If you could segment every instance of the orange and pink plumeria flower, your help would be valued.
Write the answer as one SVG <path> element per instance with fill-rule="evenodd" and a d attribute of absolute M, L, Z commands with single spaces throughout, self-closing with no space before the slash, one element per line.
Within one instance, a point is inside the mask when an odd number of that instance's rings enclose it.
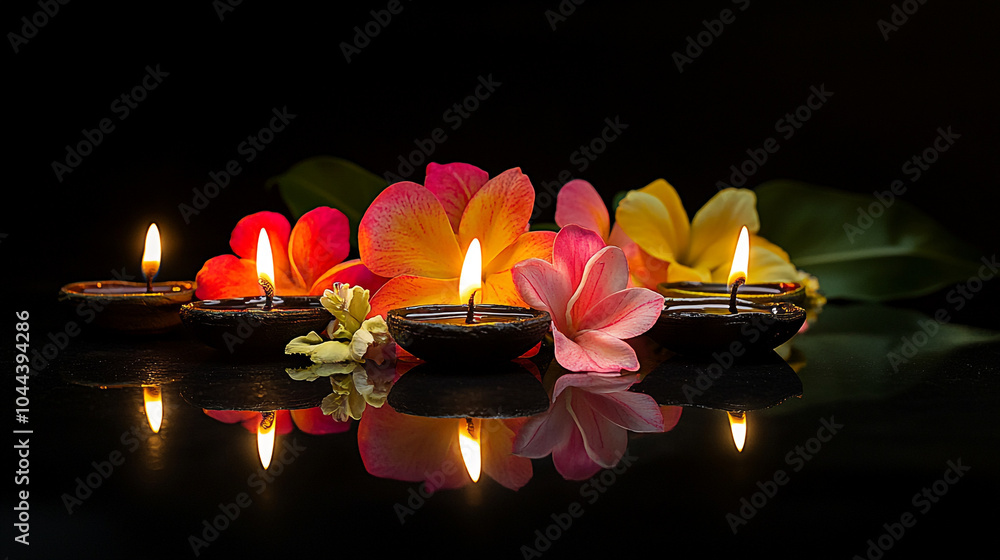
<path fill-rule="evenodd" d="M 391 309 L 423 304 L 460 304 L 459 281 L 466 252 L 473 239 L 479 239 L 482 250 L 482 288 L 476 297 L 479 302 L 524 306 L 511 276 L 512 266 L 529 257 L 549 259 L 555 233 L 527 230 L 534 202 L 534 190 L 529 179 L 517 168 L 508 170 L 492 178 L 483 170 L 465 163 L 431 164 L 427 167 L 425 183 L 401 182 L 388 186 L 373 202 L 360 222 L 358 235 L 361 260 L 372 273 L 391 278 L 372 298 L 370 315 L 384 315 Z"/>
<path fill-rule="evenodd" d="M 607 246 L 598 232 L 576 225 L 569 225 L 559 230 L 553 245 L 551 262 L 536 258 L 528 259 L 514 266 L 513 277 L 519 293 L 528 305 L 551 314 L 555 357 L 559 364 L 569 371 L 603 372 L 636 371 L 640 367 L 634 349 L 622 340 L 641 335 L 651 328 L 660 316 L 664 302 L 663 296 L 646 288 L 628 288 L 629 270 L 624 252 L 619 247 Z"/>
<path fill-rule="evenodd" d="M 208 260 L 197 274 L 197 297 L 201 299 L 218 299 L 255 296 L 262 292 L 257 282 L 256 263 L 257 240 L 261 229 L 266 230 L 271 247 L 274 265 L 276 295 L 320 295 L 336 281 L 360 286 L 373 291 L 378 289 L 386 279 L 373 274 L 357 259 L 343 262 L 349 252 L 349 225 L 346 216 L 338 210 L 327 207 L 320 207 L 303 214 L 293 229 L 286 217 L 278 213 L 265 211 L 246 216 L 238 222 L 231 235 L 230 245 L 235 255 L 221 255 Z"/>

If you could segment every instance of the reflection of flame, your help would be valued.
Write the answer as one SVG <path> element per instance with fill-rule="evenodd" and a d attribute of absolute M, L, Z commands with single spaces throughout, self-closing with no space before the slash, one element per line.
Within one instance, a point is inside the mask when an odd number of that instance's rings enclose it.
<path fill-rule="evenodd" d="M 159 386 L 148 386 L 143 387 L 145 412 L 151 429 L 156 434 L 159 430 L 161 425 L 163 414 L 163 408 L 161 390 Z"/>
<path fill-rule="evenodd" d="M 745 443 L 746 435 L 746 413 L 741 411 L 739 412 L 727 412 L 734 442 L 739 452 L 742 452 Z"/>
<path fill-rule="evenodd" d="M 160 265 L 161 257 L 161 252 L 160 235 L 157 227 L 154 223 L 149 226 L 146 236 L 144 250 L 142 258 L 142 272 L 147 279 L 152 279 L 157 273 Z"/>
<path fill-rule="evenodd" d="M 475 290 L 480 290 L 481 286 L 482 266 L 482 257 L 481 246 L 478 238 L 474 238 L 470 244 L 464 261 L 460 278 L 459 287 L 460 298 L 463 303 L 467 302 Z"/>
<path fill-rule="evenodd" d="M 275 436 L 276 413 L 273 411 L 262 412 L 262 418 L 257 433 L 257 437 L 258 451 L 262 466 L 266 470 L 270 463 L 273 451 Z"/>
<path fill-rule="evenodd" d="M 466 418 L 459 421 L 458 427 L 459 443 L 464 463 L 469 474 L 473 482 L 477 482 L 481 473 L 481 465 L 482 461 L 481 457 L 480 434 L 481 420 L 477 419 Z"/>
<path fill-rule="evenodd" d="M 274 281 L 273 258 L 268 236 L 266 230 L 262 228 L 259 234 L 257 246 L 256 261 L 256 267 L 258 279 L 262 282 L 265 282 L 271 286 L 273 291 Z"/>
<path fill-rule="evenodd" d="M 732 265 L 728 280 L 730 287 L 739 278 L 746 279 L 748 266 L 750 248 L 749 243 L 749 236 L 747 227 L 743 226 L 740 233 L 738 242 L 735 251 Z"/>

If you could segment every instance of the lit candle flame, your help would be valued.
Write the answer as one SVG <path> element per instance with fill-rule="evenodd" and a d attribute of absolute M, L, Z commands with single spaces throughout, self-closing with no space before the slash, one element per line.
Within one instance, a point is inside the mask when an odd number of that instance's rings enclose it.
<path fill-rule="evenodd" d="M 480 438 L 481 419 L 464 418 L 459 420 L 458 427 L 459 443 L 462 456 L 464 462 L 467 470 L 473 482 L 477 482 L 480 477 L 482 464 Z"/>
<path fill-rule="evenodd" d="M 749 242 L 749 235 L 747 227 L 743 226 L 740 233 L 738 242 L 735 251 L 732 265 L 728 280 L 728 284 L 730 287 L 740 278 L 746 281 L 747 275 L 750 247 Z"/>
<path fill-rule="evenodd" d="M 150 427 L 154 433 L 158 433 L 162 422 L 163 412 L 162 396 L 160 387 L 156 386 L 143 386 L 145 414 Z"/>
<path fill-rule="evenodd" d="M 258 279 L 267 296 L 269 292 L 273 293 L 274 289 L 274 281 L 273 258 L 268 236 L 266 230 L 261 228 L 258 238 L 256 258 L 256 267 Z"/>
<path fill-rule="evenodd" d="M 481 289 L 482 263 L 482 255 L 481 246 L 478 238 L 474 238 L 470 244 L 466 254 L 461 273 L 459 285 L 459 291 L 460 299 L 463 303 L 468 301 L 474 292 Z"/>
<path fill-rule="evenodd" d="M 258 427 L 257 436 L 257 441 L 258 451 L 262 466 L 266 470 L 270 464 L 273 452 L 275 433 L 276 415 L 274 411 L 267 411 L 262 413 L 261 421 Z"/>
<path fill-rule="evenodd" d="M 147 280 L 152 280 L 158 272 L 161 259 L 161 247 L 160 236 L 157 225 L 153 222 L 149 227 L 147 231 L 142 259 L 142 273 Z"/>
<path fill-rule="evenodd" d="M 727 412 L 734 442 L 739 452 L 742 452 L 745 443 L 746 435 L 746 413 L 741 411 L 739 412 Z"/>

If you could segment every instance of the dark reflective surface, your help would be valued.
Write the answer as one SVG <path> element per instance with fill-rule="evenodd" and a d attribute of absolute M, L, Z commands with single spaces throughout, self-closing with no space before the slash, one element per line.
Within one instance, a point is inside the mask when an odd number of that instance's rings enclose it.
<path fill-rule="evenodd" d="M 998 433 L 992 424 L 997 385 L 993 377 L 1000 351 L 998 332 L 947 323 L 900 364 L 891 361 L 927 318 L 918 312 L 875 305 L 827 306 L 817 323 L 777 353 L 753 362 L 700 361 L 674 355 L 644 337 L 632 341 L 642 362 L 641 372 L 619 379 L 566 373 L 542 354 L 510 371 L 475 377 L 407 366 L 396 369 L 394 382 L 366 373 L 389 399 L 378 409 L 369 400 L 358 421 L 334 422 L 315 409 L 331 392 L 331 378 L 293 380 L 286 371 L 302 362 L 235 360 L 179 333 L 164 337 L 123 341 L 95 329 L 75 339 L 32 381 L 31 489 L 32 549 L 48 557 L 172 557 L 277 554 L 289 549 L 308 554 L 412 554 L 416 549 L 451 554 L 464 547 L 483 557 L 519 557 L 525 545 L 551 556 L 611 554 L 649 542 L 694 555 L 767 548 L 780 558 L 860 555 L 907 512 L 917 521 L 890 553 L 905 558 L 947 541 L 984 542 L 994 517 L 979 507 L 998 489 Z M 483 474 L 477 484 L 468 479 L 458 447 L 458 427 L 471 412 L 481 419 Z M 273 463 L 266 473 L 260 468 L 253 429 L 263 409 L 293 410 L 279 413 Z M 164 404 L 163 428 L 154 436 L 145 420 L 142 385 L 160 385 Z M 736 452 L 725 410 L 749 410 L 746 448 Z M 509 383 L 514 378 L 535 409 L 506 414 Z M 57 326 L 40 311 L 32 327 L 42 333 Z"/>

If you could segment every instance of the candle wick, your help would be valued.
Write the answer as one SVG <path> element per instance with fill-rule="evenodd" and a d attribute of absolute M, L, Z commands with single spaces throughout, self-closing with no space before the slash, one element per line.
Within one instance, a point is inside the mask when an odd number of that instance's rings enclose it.
<path fill-rule="evenodd" d="M 152 282 L 152 278 L 151 277 L 147 277 L 146 284 L 146 293 L 152 293 L 153 291 Z"/>
<path fill-rule="evenodd" d="M 270 310 L 272 306 L 274 293 L 274 289 L 272 284 L 268 281 L 262 278 L 258 278 L 258 282 L 264 290 L 265 294 L 265 303 L 263 309 L 266 310 Z"/>
<path fill-rule="evenodd" d="M 474 313 L 474 301 L 475 295 L 478 290 L 474 290 L 470 296 L 468 304 L 468 309 L 466 319 L 466 324 L 475 324 Z"/>
<path fill-rule="evenodd" d="M 736 302 L 738 289 L 745 283 L 746 279 L 743 277 L 739 277 L 733 282 L 732 287 L 730 303 L 729 307 L 730 313 L 736 314 L 737 312 Z"/>

